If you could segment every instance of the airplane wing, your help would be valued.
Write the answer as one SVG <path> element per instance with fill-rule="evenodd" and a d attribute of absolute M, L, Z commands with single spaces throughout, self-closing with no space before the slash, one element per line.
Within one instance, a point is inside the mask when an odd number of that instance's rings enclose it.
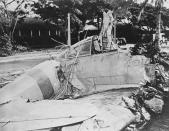
<path fill-rule="evenodd" d="M 18 101 L 11 102 L 7 104 L 3 105 L 0 106 L 0 130 L 3 131 L 17 131 L 34 130 L 45 129 L 55 127 L 63 126 L 81 122 L 90 118 L 96 115 L 97 111 L 97 110 L 93 105 L 86 103 L 82 103 L 76 102 L 72 100 L 45 100 L 32 103 L 26 103 L 20 100 L 16 100 Z"/>

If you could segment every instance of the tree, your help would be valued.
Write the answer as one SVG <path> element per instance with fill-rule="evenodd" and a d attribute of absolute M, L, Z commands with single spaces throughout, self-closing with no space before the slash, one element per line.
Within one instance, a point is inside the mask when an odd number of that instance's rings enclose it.
<path fill-rule="evenodd" d="M 158 41 L 158 45 L 156 46 L 159 46 L 160 42 L 161 26 L 161 14 L 162 8 L 164 4 L 164 2 L 167 0 L 156 0 L 155 3 L 156 8 L 157 6 L 158 12 L 158 20 L 157 33 L 156 37 Z"/>
<path fill-rule="evenodd" d="M 138 4 L 134 4 L 133 6 L 129 8 L 130 14 L 131 12 L 131 17 L 129 17 L 130 20 L 132 25 L 137 27 L 140 28 L 144 26 L 146 26 L 148 29 L 148 31 L 155 31 L 156 25 L 157 24 L 156 21 L 156 17 L 157 13 L 156 8 L 151 5 L 147 5 L 144 9 L 144 14 L 143 11 L 140 15 L 140 10 L 142 10 L 142 6 Z"/>
<path fill-rule="evenodd" d="M 114 22 L 119 21 L 125 18 L 129 19 L 133 25 L 139 26 L 141 28 L 142 26 L 146 26 L 148 27 L 150 31 L 154 31 L 155 28 L 157 24 L 155 21 L 158 10 L 158 9 L 148 5 L 148 0 L 145 0 L 142 5 L 135 4 L 133 1 L 135 0 L 79 0 L 52 0 L 48 1 L 44 0 L 39 0 L 39 2 L 34 4 L 33 7 L 34 12 L 40 15 L 43 20 L 51 22 L 62 27 L 62 31 L 65 32 L 65 36 L 68 36 L 66 35 L 67 29 L 67 12 L 71 13 L 71 28 L 72 32 L 77 32 L 81 29 L 80 28 L 84 26 L 86 22 L 86 20 L 89 20 L 94 24 L 100 28 L 101 19 L 103 16 L 103 12 L 107 10 L 112 10 L 113 12 L 113 16 L 116 18 Z M 162 17 L 166 17 L 168 15 L 162 15 Z M 97 19 L 97 23 L 93 21 Z M 114 31 L 114 35 L 115 33 L 117 31 Z M 156 0 L 159 1 L 161 0 Z M 115 25 L 114 28 L 115 30 Z"/>
<path fill-rule="evenodd" d="M 17 23 L 19 19 L 23 18 L 25 16 L 26 12 L 23 10 L 26 9 L 26 5 L 29 4 L 30 1 L 26 0 L 20 0 L 22 1 L 16 0 L 1 0 L 0 3 L 0 35 L 1 33 L 0 39 L 1 53 L 0 55 L 9 55 L 12 49 L 14 41 L 13 40 L 13 34 Z M 11 6 L 12 8 L 13 4 L 17 6 L 11 10 L 10 8 Z M 24 8 L 23 6 L 24 3 Z"/>
<path fill-rule="evenodd" d="M 59 26 L 61 30 L 61 32 L 64 32 L 66 39 L 67 33 L 67 14 L 70 13 L 71 13 L 71 24 L 73 28 L 71 28 L 71 31 L 74 32 L 76 30 L 78 30 L 79 26 L 81 23 L 81 21 L 78 16 L 81 15 L 81 10 L 80 12 L 79 7 L 81 3 L 77 0 L 54 0 L 50 1 L 40 0 L 38 1 L 40 2 L 32 4 L 33 10 L 35 13 L 40 15 L 43 20 L 51 23 L 57 25 L 55 26 Z"/>
<path fill-rule="evenodd" d="M 164 4 L 165 1 L 166 3 L 166 0 L 152 0 L 152 3 L 155 2 L 155 6 L 157 9 L 158 16 L 157 14 L 158 18 L 158 24 L 157 29 L 156 38 L 158 41 L 157 46 L 159 46 L 160 42 L 161 27 L 161 14 L 162 8 Z M 140 14 L 142 14 L 146 5 L 147 5 L 148 1 L 149 0 L 145 0 L 142 8 L 140 12 Z M 140 16 L 139 14 L 139 16 L 138 19 Z"/>
<path fill-rule="evenodd" d="M 102 0 L 80 0 L 82 1 L 76 0 L 55 0 L 49 1 L 39 0 L 39 2 L 32 5 L 35 13 L 39 14 L 44 21 L 48 21 L 51 22 L 57 26 L 59 25 L 62 29 L 62 32 L 65 32 L 65 36 L 68 36 L 66 35 L 67 31 L 67 14 L 70 13 L 71 15 L 71 30 L 72 34 L 75 34 L 76 32 L 76 36 L 78 35 L 77 33 L 83 28 L 86 22 L 86 20 L 89 20 L 97 26 L 100 27 L 100 18 L 102 18 L 102 13 L 104 9 L 109 8 L 110 8 L 110 5 L 106 3 Z M 93 21 L 97 19 L 97 23 Z"/>

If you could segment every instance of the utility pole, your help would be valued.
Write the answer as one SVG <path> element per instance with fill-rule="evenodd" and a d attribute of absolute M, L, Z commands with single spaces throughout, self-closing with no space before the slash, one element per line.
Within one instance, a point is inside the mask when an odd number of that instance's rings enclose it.
<path fill-rule="evenodd" d="M 160 44 L 160 42 L 161 38 L 160 40 L 161 36 L 161 10 L 159 11 L 158 22 L 158 47 Z"/>
<path fill-rule="evenodd" d="M 71 37 L 70 24 L 70 13 L 68 13 L 68 38 L 67 43 L 70 47 L 71 45 Z"/>
<path fill-rule="evenodd" d="M 114 20 L 114 44 L 116 44 L 116 15 L 115 13 Z"/>

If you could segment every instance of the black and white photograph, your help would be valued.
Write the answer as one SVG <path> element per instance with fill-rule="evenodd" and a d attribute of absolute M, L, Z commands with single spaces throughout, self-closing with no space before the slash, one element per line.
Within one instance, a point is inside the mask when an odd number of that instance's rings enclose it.
<path fill-rule="evenodd" d="M 0 131 L 169 131 L 169 0 L 0 0 Z"/>

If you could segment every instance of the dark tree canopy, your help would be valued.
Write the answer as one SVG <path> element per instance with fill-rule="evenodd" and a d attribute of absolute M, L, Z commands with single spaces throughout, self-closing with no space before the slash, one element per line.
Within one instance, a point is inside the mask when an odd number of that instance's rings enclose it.
<path fill-rule="evenodd" d="M 158 8 L 154 7 L 151 5 L 147 5 L 144 10 L 144 13 L 143 13 L 141 18 L 139 22 L 137 20 L 138 14 L 139 16 L 139 12 L 141 9 L 141 5 L 135 4 L 133 6 L 129 8 L 129 10 L 131 13 L 132 14 L 131 21 L 133 25 L 138 25 L 139 27 L 143 26 L 147 26 L 149 29 L 150 30 L 155 30 L 158 22 L 157 23 L 158 19 L 157 20 L 158 13 Z M 169 28 L 169 22 L 168 24 L 169 18 L 169 9 L 164 8 L 163 7 L 161 11 L 162 15 L 162 23 L 163 27 L 164 27 L 168 26 Z"/>

